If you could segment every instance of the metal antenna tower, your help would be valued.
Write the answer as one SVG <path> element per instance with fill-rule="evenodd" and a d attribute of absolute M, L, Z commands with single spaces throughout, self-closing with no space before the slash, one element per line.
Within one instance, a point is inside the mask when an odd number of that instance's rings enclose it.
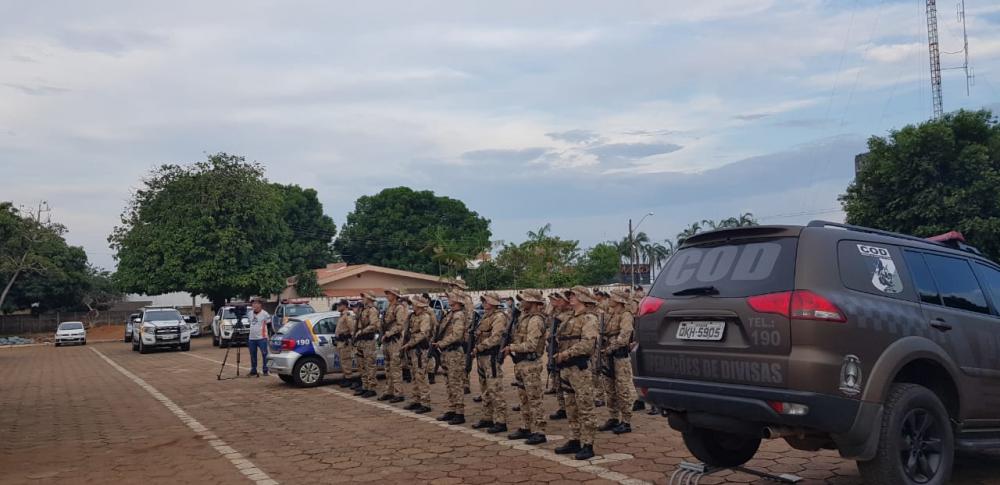
<path fill-rule="evenodd" d="M 970 96 L 970 86 L 974 84 L 974 72 L 969 65 L 969 51 L 966 25 L 965 4 L 965 0 L 961 0 L 958 6 L 958 21 L 962 23 L 963 37 L 964 64 L 959 68 L 964 70 L 966 78 L 966 84 L 967 96 Z"/>
<path fill-rule="evenodd" d="M 941 73 L 938 30 L 936 0 L 926 0 L 926 12 L 928 32 L 928 41 L 930 62 L 931 80 L 931 87 L 933 103 L 933 119 L 940 118 L 943 114 L 943 107 L 941 81 Z"/>

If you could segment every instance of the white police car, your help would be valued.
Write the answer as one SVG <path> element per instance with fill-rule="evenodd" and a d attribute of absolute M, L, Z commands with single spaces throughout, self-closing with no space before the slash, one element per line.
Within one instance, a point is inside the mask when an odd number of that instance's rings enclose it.
<path fill-rule="evenodd" d="M 342 373 L 341 365 L 336 348 L 335 330 L 341 312 L 332 311 L 314 313 L 293 317 L 269 339 L 269 351 L 267 359 L 269 371 L 278 375 L 282 381 L 302 387 L 312 387 L 320 384 L 325 375 L 331 373 Z M 376 355 L 376 364 L 379 368 L 385 364 L 380 348 Z M 357 367 L 357 363 L 352 361 L 351 366 Z"/>

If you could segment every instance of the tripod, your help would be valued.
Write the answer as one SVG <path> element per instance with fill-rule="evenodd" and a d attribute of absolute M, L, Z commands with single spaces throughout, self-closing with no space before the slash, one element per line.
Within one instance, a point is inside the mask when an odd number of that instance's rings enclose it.
<path fill-rule="evenodd" d="M 233 346 L 239 344 L 235 338 L 231 338 L 228 345 L 226 347 L 226 352 L 216 380 L 223 380 L 221 377 L 225 369 L 229 354 Z M 238 345 L 236 351 L 236 372 L 235 377 L 227 377 L 226 379 L 232 379 L 239 378 L 240 374 L 241 354 Z M 237 328 L 241 328 L 242 316 L 237 316 L 237 321 L 233 327 L 233 332 L 232 336 L 235 337 Z"/>

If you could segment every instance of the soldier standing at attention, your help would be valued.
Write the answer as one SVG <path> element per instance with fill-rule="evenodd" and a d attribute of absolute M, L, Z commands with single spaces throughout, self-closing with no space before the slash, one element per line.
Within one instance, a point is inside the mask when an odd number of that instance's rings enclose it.
<path fill-rule="evenodd" d="M 558 351 L 555 355 L 555 360 L 560 369 L 560 378 L 566 393 L 566 405 L 571 438 L 566 444 L 553 450 L 558 454 L 568 454 L 575 453 L 575 459 L 580 460 L 590 459 L 594 456 L 593 445 L 596 428 L 593 398 L 592 375 L 587 369 L 591 356 L 594 352 L 599 332 L 599 318 L 595 306 L 597 302 L 589 290 L 581 286 L 575 286 L 568 293 L 568 299 L 574 313 L 570 320 L 561 326 L 557 335 Z"/>
<path fill-rule="evenodd" d="M 554 321 L 550 321 L 550 325 L 556 325 L 555 333 L 558 334 L 558 329 L 567 323 L 572 316 L 572 311 L 565 295 L 561 293 L 554 293 L 549 296 Z M 554 387 L 557 399 L 558 407 L 556 412 L 549 415 L 549 420 L 559 420 L 567 418 L 565 400 L 565 394 L 564 389 L 561 383 L 558 367 L 554 366 L 550 371 L 552 375 L 550 378 Z M 551 343 L 553 330 L 550 326 L 547 330 L 546 339 Z M 558 350 L 558 344 L 554 347 L 551 347 L 546 350 L 553 356 Z"/>
<path fill-rule="evenodd" d="M 601 371 L 599 351 L 595 351 L 591 359 L 591 370 L 593 378 L 594 393 L 595 399 L 595 407 L 602 407 L 610 398 L 605 396 L 605 377 Z M 599 289 L 595 289 L 593 293 L 597 301 L 596 308 L 600 323 L 606 324 L 610 314 L 609 294 Z"/>
<path fill-rule="evenodd" d="M 451 292 L 448 296 L 451 310 L 438 325 L 438 332 L 432 345 L 440 351 L 446 368 L 446 383 L 448 399 L 448 411 L 437 419 L 455 425 L 464 424 L 464 407 L 463 378 L 465 363 L 465 354 L 463 347 L 466 335 L 466 313 L 462 296 Z"/>
<path fill-rule="evenodd" d="M 631 365 L 629 357 L 635 319 L 629 309 L 630 299 L 623 291 L 615 290 L 610 294 L 611 306 L 611 314 L 606 323 L 602 341 L 604 346 L 601 352 L 602 364 L 607 365 L 611 368 L 610 376 L 605 376 L 606 392 L 608 399 L 609 420 L 597 430 L 602 431 L 612 431 L 616 434 L 628 433 L 632 431 L 631 426 L 632 409 L 635 396 Z"/>
<path fill-rule="evenodd" d="M 429 346 L 434 318 L 429 308 L 429 301 L 421 296 L 415 296 L 411 298 L 414 308 L 414 312 L 409 321 L 408 338 L 402 349 L 410 356 L 413 382 L 413 402 L 404 408 L 420 414 L 430 412 L 430 391 L 427 371 Z"/>
<path fill-rule="evenodd" d="M 377 400 L 394 403 L 403 401 L 404 397 L 399 393 L 402 380 L 402 363 L 401 340 L 403 328 L 408 314 L 406 307 L 399 301 L 401 297 L 399 290 L 390 288 L 384 292 L 388 300 L 389 304 L 384 316 L 384 328 L 385 332 L 382 337 L 382 345 L 385 362 L 385 392 Z"/>
<path fill-rule="evenodd" d="M 475 359 L 482 388 L 482 419 L 472 427 L 477 429 L 488 428 L 487 432 L 494 434 L 507 431 L 507 405 L 503 395 L 503 371 L 499 361 L 500 345 L 507 331 L 508 317 L 499 308 L 501 301 L 497 293 L 489 292 L 480 297 L 484 307 L 484 314 L 476 331 L 476 344 L 471 353 Z"/>
<path fill-rule="evenodd" d="M 504 355 L 511 355 L 515 366 L 516 379 L 523 384 L 519 389 L 520 407 L 522 426 L 515 432 L 508 435 L 508 440 L 527 439 L 526 444 L 534 445 L 547 442 L 544 432 L 546 422 L 543 416 L 542 402 L 543 394 L 542 373 L 543 369 L 542 358 L 546 344 L 544 339 L 546 318 L 543 312 L 544 298 L 540 290 L 525 290 L 520 295 L 522 303 L 522 313 L 509 346 L 502 349 Z"/>
<path fill-rule="evenodd" d="M 355 351 L 352 339 L 356 329 L 356 318 L 353 312 L 349 310 L 349 304 L 346 299 L 342 299 L 336 304 L 336 308 L 340 313 L 335 332 L 336 346 L 341 368 L 343 372 L 343 380 L 340 385 L 345 388 L 350 387 L 356 378 L 356 373 L 354 369 L 354 355 Z"/>
<path fill-rule="evenodd" d="M 377 395 L 375 390 L 377 383 L 375 372 L 375 365 L 376 354 L 375 337 L 380 328 L 379 310 L 375 305 L 375 296 L 367 292 L 362 293 L 364 305 L 354 340 L 362 379 L 362 386 L 354 394 L 365 398 Z"/>

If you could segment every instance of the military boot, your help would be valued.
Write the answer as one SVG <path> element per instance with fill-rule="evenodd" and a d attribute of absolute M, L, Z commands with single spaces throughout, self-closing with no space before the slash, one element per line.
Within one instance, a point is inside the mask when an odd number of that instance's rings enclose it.
<path fill-rule="evenodd" d="M 448 424 L 453 425 L 458 425 L 463 424 L 466 422 L 464 416 L 464 414 L 455 414 L 453 418 L 449 421 L 448 420 Z"/>
<path fill-rule="evenodd" d="M 436 419 L 439 421 L 443 421 L 444 422 L 449 421 L 454 418 L 455 414 L 454 412 L 450 411 L 449 411 L 440 417 Z"/>
<path fill-rule="evenodd" d="M 576 453 L 574 457 L 577 460 L 587 460 L 592 458 L 595 456 L 592 444 L 584 444 Z"/>
<path fill-rule="evenodd" d="M 533 434 L 527 429 L 523 428 L 519 428 L 519 429 L 512 433 L 508 434 L 507 438 L 511 440 L 520 440 L 530 438 Z"/>
<path fill-rule="evenodd" d="M 547 442 L 545 434 L 539 433 L 533 433 L 525 442 L 525 444 L 530 445 L 537 445 Z"/>
<path fill-rule="evenodd" d="M 620 423 L 618 419 L 608 419 L 604 424 L 596 429 L 601 432 L 612 431 L 617 427 L 618 427 Z"/>
<path fill-rule="evenodd" d="M 566 442 L 563 446 L 558 447 L 553 451 L 557 454 L 573 454 L 579 452 L 581 449 L 581 445 L 579 440 L 574 439 Z"/>
<path fill-rule="evenodd" d="M 616 434 L 620 434 L 631 433 L 632 429 L 630 423 L 624 423 L 624 422 L 620 424 L 612 431 Z"/>
<path fill-rule="evenodd" d="M 565 410 L 560 408 L 557 412 L 550 414 L 549 417 L 550 420 L 558 420 L 567 419 L 567 415 Z"/>
<path fill-rule="evenodd" d="M 508 430 L 506 423 L 496 423 L 486 431 L 491 434 L 495 434 L 505 432 Z"/>
<path fill-rule="evenodd" d="M 484 429 L 492 427 L 494 424 L 494 422 L 490 420 L 480 419 L 476 424 L 472 425 L 472 428 L 477 429 Z"/>

